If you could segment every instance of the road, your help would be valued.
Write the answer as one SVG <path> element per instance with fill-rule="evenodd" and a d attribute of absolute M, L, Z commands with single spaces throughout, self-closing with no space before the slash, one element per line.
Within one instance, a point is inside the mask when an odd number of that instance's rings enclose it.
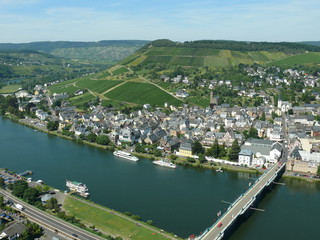
<path fill-rule="evenodd" d="M 0 194 L 7 198 L 7 199 L 11 199 L 14 203 L 19 203 L 25 208 L 22 212 L 26 217 L 32 221 L 37 223 L 41 226 L 55 230 L 57 230 L 59 233 L 69 237 L 70 239 L 93 240 L 101 240 L 105 238 L 97 236 L 73 225 L 62 220 L 36 208 L 22 201 L 6 191 L 1 189 Z M 71 235 L 76 233 L 77 237 Z"/>
<path fill-rule="evenodd" d="M 216 222 L 214 226 L 210 229 L 208 233 L 202 238 L 200 239 L 207 240 L 215 240 L 219 236 L 221 232 L 223 232 L 225 228 L 229 226 L 243 209 L 245 209 L 248 205 L 253 199 L 253 197 L 260 193 L 261 190 L 267 183 L 277 171 L 280 165 L 281 164 L 275 164 L 270 170 L 260 177 L 257 181 L 244 195 L 239 201 L 235 203 L 231 209 L 221 218 L 219 222 Z M 220 228 L 218 226 L 221 224 Z"/>

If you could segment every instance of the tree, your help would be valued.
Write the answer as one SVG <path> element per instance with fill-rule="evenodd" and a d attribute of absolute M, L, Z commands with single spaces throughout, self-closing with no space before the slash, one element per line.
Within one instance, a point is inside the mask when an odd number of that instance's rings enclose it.
<path fill-rule="evenodd" d="M 96 143 L 102 145 L 108 145 L 110 142 L 110 140 L 108 136 L 104 135 L 101 135 L 96 138 Z"/>
<path fill-rule="evenodd" d="M 22 197 L 23 197 L 25 191 L 28 187 L 28 186 L 27 182 L 26 182 L 22 180 L 20 180 L 16 181 L 13 185 L 13 187 L 12 194 L 16 196 L 21 198 Z"/>
<path fill-rule="evenodd" d="M 237 161 L 238 159 L 238 155 L 240 151 L 240 147 L 238 142 L 236 138 L 233 142 L 228 155 L 230 161 Z"/>
<path fill-rule="evenodd" d="M 37 199 L 39 196 L 39 191 L 37 189 L 30 187 L 28 188 L 24 191 L 23 198 L 25 201 L 31 204 L 34 204 L 37 200 Z"/>
<path fill-rule="evenodd" d="M 192 152 L 195 154 L 204 154 L 205 150 L 202 146 L 200 142 L 198 141 L 196 141 L 192 147 Z"/>
<path fill-rule="evenodd" d="M 225 126 L 221 125 L 220 126 L 219 132 L 226 132 L 224 127 Z"/>
<path fill-rule="evenodd" d="M 4 198 L 1 194 L 0 197 L 0 206 L 2 209 L 5 205 L 4 200 Z"/>
<path fill-rule="evenodd" d="M 222 158 L 226 156 L 227 152 L 226 151 L 226 146 L 224 142 L 222 146 L 220 146 L 219 151 L 219 158 Z"/>
<path fill-rule="evenodd" d="M 57 130 L 59 126 L 59 122 L 57 121 L 49 121 L 47 124 L 47 129 L 50 131 L 56 131 Z"/>
<path fill-rule="evenodd" d="M 97 137 L 97 135 L 91 132 L 92 133 L 90 133 L 86 136 L 86 140 L 90 142 L 95 142 Z"/>
<path fill-rule="evenodd" d="M 161 151 L 159 149 L 155 149 L 153 153 L 156 157 L 161 157 L 162 155 Z"/>
<path fill-rule="evenodd" d="M 320 164 L 317 169 L 317 175 L 320 175 Z"/>
<path fill-rule="evenodd" d="M 4 180 L 1 176 L 0 179 L 0 187 L 3 188 L 4 188 L 5 185 Z"/>
<path fill-rule="evenodd" d="M 293 115 L 294 114 L 293 109 L 289 109 L 288 112 L 289 115 Z"/>
<path fill-rule="evenodd" d="M 52 198 L 47 201 L 45 206 L 47 206 L 45 207 L 51 210 L 56 210 L 54 211 L 58 212 L 60 211 L 60 207 L 56 198 Z"/>
<path fill-rule="evenodd" d="M 266 121 L 266 117 L 265 112 L 263 112 L 261 117 L 261 121 Z"/>
<path fill-rule="evenodd" d="M 19 239 L 26 240 L 30 240 L 38 238 L 42 236 L 43 234 L 43 230 L 39 225 L 35 223 L 28 222 L 27 221 L 26 228 L 25 232 L 21 235 Z"/>
<path fill-rule="evenodd" d="M 205 163 L 207 161 L 204 154 L 199 154 L 199 159 L 200 163 Z"/>

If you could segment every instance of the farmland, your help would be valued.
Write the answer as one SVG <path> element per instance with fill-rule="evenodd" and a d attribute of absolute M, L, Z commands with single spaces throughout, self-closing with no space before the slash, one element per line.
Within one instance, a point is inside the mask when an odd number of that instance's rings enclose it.
<path fill-rule="evenodd" d="M 288 66 L 290 66 L 298 64 L 320 64 L 320 53 L 303 53 L 303 54 L 292 56 L 285 58 L 281 60 L 276 61 L 269 63 L 269 65 Z"/>
<path fill-rule="evenodd" d="M 106 80 L 85 80 L 87 79 L 76 82 L 76 86 L 82 88 L 90 89 L 91 90 L 98 93 L 102 93 L 115 86 L 121 83 L 122 83 L 122 81 Z"/>
<path fill-rule="evenodd" d="M 0 94 L 11 93 L 17 92 L 21 87 L 21 85 L 15 84 L 13 85 L 8 85 L 0 89 Z"/>
<path fill-rule="evenodd" d="M 131 62 L 130 65 L 136 65 L 141 64 L 143 65 L 151 63 L 162 63 L 171 65 L 192 66 L 224 67 L 235 65 L 237 65 L 241 63 L 248 64 L 258 63 L 263 64 L 272 61 L 281 59 L 288 56 L 288 55 L 282 52 L 273 51 L 239 51 L 223 50 L 207 48 L 192 48 L 170 47 L 153 47 L 144 52 L 142 52 L 141 55 Z"/>
<path fill-rule="evenodd" d="M 163 91 L 157 87 L 151 84 L 145 83 L 132 82 L 128 82 L 124 84 L 104 95 L 108 98 L 118 100 L 124 102 L 129 102 L 139 104 L 151 104 L 162 105 L 166 102 L 170 104 L 178 105 L 182 102 L 169 94 Z"/>

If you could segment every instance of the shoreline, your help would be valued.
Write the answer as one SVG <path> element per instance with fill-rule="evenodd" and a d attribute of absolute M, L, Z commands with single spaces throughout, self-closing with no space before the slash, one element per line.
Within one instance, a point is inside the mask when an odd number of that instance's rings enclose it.
<path fill-rule="evenodd" d="M 112 152 L 117 146 L 107 146 L 101 145 L 83 140 L 70 137 L 57 132 L 58 131 L 54 131 L 45 130 L 41 128 L 24 122 L 14 116 L 10 115 L 6 115 L 1 117 L 11 121 L 38 131 L 50 135 L 63 138 L 63 139 L 71 141 L 75 143 L 82 144 L 100 149 L 105 150 Z M 220 169 L 225 171 L 242 172 L 246 173 L 259 174 L 260 176 L 264 172 L 258 169 L 241 167 L 219 164 L 221 165 L 210 165 L 210 163 L 203 164 L 197 163 L 191 163 L 185 160 L 178 159 L 172 162 L 176 164 L 182 166 L 195 168 L 199 168 L 215 170 Z M 310 183 L 313 182 L 320 182 L 320 179 L 309 178 L 305 177 L 288 175 L 289 171 L 285 171 L 282 177 L 289 179 L 295 179 L 299 181 L 302 181 Z M 164 157 L 157 157 L 150 154 L 133 152 L 132 154 L 136 156 L 141 158 L 150 159 L 151 161 L 156 160 L 163 158 Z"/>

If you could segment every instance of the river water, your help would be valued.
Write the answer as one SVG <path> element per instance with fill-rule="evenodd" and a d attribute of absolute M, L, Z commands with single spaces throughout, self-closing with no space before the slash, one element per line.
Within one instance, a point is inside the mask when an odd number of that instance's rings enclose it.
<path fill-rule="evenodd" d="M 64 190 L 66 180 L 73 180 L 85 183 L 88 187 L 91 195 L 90 199 L 100 204 L 122 212 L 130 212 L 141 217 L 145 220 L 153 220 L 156 226 L 183 237 L 193 234 L 198 234 L 212 224 L 216 218 L 217 212 L 228 207 L 222 200 L 231 202 L 244 192 L 254 175 L 246 173 L 229 172 L 219 173 L 211 170 L 197 169 L 179 166 L 175 169 L 167 169 L 153 165 L 150 160 L 142 159 L 138 162 L 134 162 L 114 157 L 110 152 L 79 144 L 53 136 L 38 132 L 18 124 L 0 118 L 0 166 L 18 172 L 26 170 L 33 170 L 33 180 L 42 179 L 49 185 Z M 230 239 L 235 240 L 256 240 L 258 235 L 260 240 L 267 239 L 317 239 L 318 216 L 320 216 L 320 189 L 319 184 L 310 184 L 286 180 L 286 186 L 277 186 L 259 203 L 259 208 L 264 208 L 266 212 L 256 212 L 250 218 L 243 222 Z"/>

